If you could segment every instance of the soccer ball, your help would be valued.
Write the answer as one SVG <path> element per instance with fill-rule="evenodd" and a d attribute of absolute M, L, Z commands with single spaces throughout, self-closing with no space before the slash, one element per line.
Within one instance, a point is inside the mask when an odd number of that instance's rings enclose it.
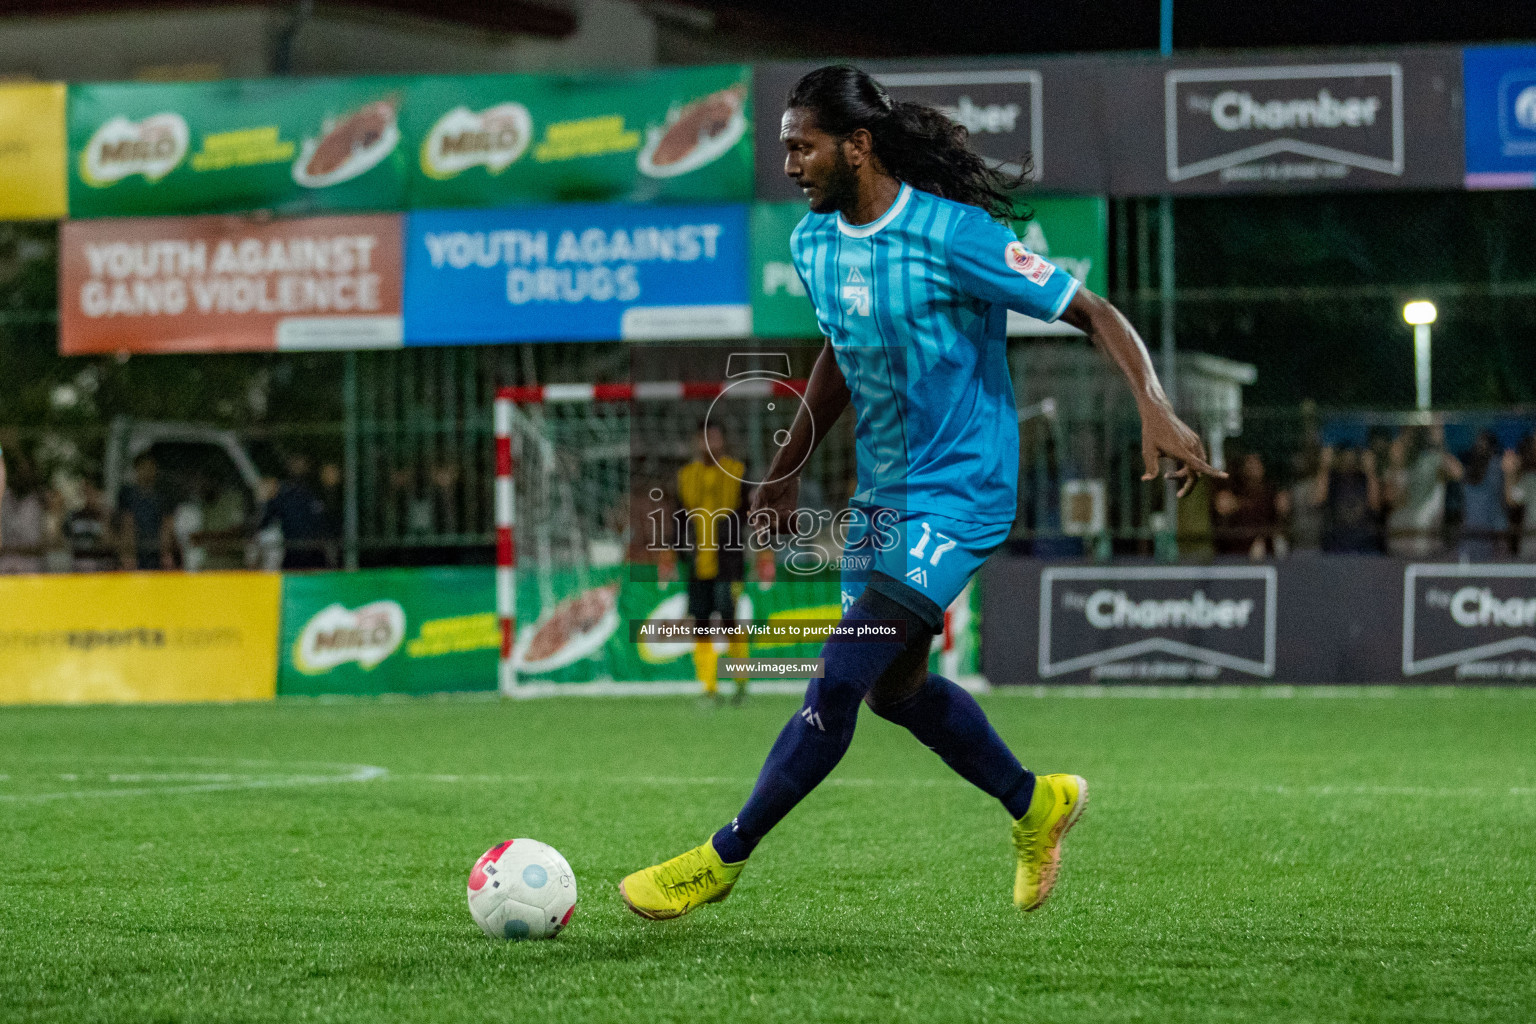
<path fill-rule="evenodd" d="M 560 853 L 546 844 L 525 837 L 500 843 L 484 853 L 475 863 L 468 880 L 467 896 L 470 913 L 482 930 L 491 937 L 513 940 L 553 938 L 564 928 L 573 913 L 577 897 L 576 881 L 569 865 Z"/>

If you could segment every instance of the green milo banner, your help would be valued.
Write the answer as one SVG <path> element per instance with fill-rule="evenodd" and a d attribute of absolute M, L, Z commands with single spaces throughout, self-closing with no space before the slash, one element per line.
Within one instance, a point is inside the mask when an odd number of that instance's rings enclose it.
<path fill-rule="evenodd" d="M 560 571 L 540 579 L 524 579 L 533 573 L 519 573 L 518 597 L 519 629 L 512 653 L 519 683 L 551 683 L 675 681 L 693 678 L 692 641 L 632 641 L 631 623 L 670 622 L 688 619 L 687 584 L 633 581 L 629 567 L 618 566 L 581 574 Z M 781 569 L 779 582 L 766 585 L 749 581 L 738 588 L 736 602 L 737 621 L 775 626 L 795 622 L 827 623 L 842 618 L 840 588 L 837 575 L 785 579 Z M 949 644 L 931 655 L 933 669 L 952 676 L 969 676 L 979 672 L 979 600 L 973 587 L 949 610 Z M 821 643 L 787 643 L 753 637 L 748 648 L 752 657 L 812 657 L 820 651 Z"/>
<path fill-rule="evenodd" d="M 753 185 L 749 67 L 731 65 L 607 75 L 560 76 L 540 75 L 430 76 L 413 79 L 402 120 L 411 148 L 410 207 L 488 206 L 583 201 L 726 201 L 750 199 Z"/>
<path fill-rule="evenodd" d="M 493 571 L 483 567 L 448 567 L 284 575 L 277 694 L 281 695 L 417 693 L 495 689 L 500 633 L 495 607 Z"/>
<path fill-rule="evenodd" d="M 752 255 L 750 264 L 753 335 L 762 338 L 815 338 L 820 333 L 815 314 L 790 258 L 790 235 L 809 210 L 804 202 L 756 203 L 751 210 Z M 1015 231 L 1031 250 L 1039 253 L 1101 295 L 1107 288 L 1107 201 L 1101 197 L 1030 196 L 1026 201 L 1035 214 L 1031 220 L 1014 224 Z M 1028 326 L 1016 331 L 1011 318 L 1010 333 L 1028 333 Z"/>
<path fill-rule="evenodd" d="M 490 567 L 446 567 L 284 575 L 277 695 L 421 693 L 495 689 L 500 635 L 494 608 L 494 575 Z M 589 570 L 519 571 L 518 598 L 519 626 L 512 654 L 520 683 L 653 682 L 692 679 L 692 641 L 631 641 L 631 623 L 686 620 L 688 616 L 686 584 L 636 581 L 628 565 Z M 840 590 L 836 576 L 742 584 L 737 597 L 738 620 L 770 624 L 835 621 L 841 617 Z M 972 587 L 949 612 L 948 644 L 932 654 L 932 668 L 954 678 L 978 672 L 979 599 Z M 759 657 L 805 657 L 817 654 L 820 643 L 789 643 L 753 639 L 749 653 Z"/>
<path fill-rule="evenodd" d="M 266 208 L 289 216 L 336 210 L 393 210 L 403 207 L 408 161 L 399 122 L 409 78 L 235 80 L 205 83 L 120 83 L 70 86 L 68 99 L 69 203 L 71 217 L 220 213 Z"/>

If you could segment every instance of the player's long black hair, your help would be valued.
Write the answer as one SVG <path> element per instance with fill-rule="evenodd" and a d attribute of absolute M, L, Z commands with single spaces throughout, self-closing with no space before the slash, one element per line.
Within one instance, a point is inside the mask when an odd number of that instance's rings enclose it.
<path fill-rule="evenodd" d="M 831 65 L 807 73 L 790 89 L 786 106 L 813 111 L 818 128 L 842 140 L 861 127 L 871 133 L 874 154 L 891 175 L 913 187 L 952 200 L 981 207 L 999 219 L 1028 219 L 1031 211 L 1012 194 L 1030 180 L 1027 161 L 1021 174 L 1011 176 L 989 165 L 967 146 L 968 130 L 936 109 L 919 103 L 894 101 L 882 86 L 864 71 L 849 65 Z"/>

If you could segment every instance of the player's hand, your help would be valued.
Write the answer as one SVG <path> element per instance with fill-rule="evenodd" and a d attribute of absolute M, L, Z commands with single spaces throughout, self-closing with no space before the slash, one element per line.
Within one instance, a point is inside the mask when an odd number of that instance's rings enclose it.
<path fill-rule="evenodd" d="M 1167 457 L 1179 464 L 1162 475 L 1183 481 L 1176 495 L 1182 497 L 1189 493 L 1202 474 L 1217 479 L 1227 479 L 1227 473 L 1217 470 L 1206 461 L 1206 452 L 1198 435 L 1179 418 L 1165 401 L 1149 401 L 1141 404 L 1140 413 L 1142 424 L 1142 450 L 1145 467 L 1144 480 L 1155 480 L 1160 474 L 1160 457 Z"/>
<path fill-rule="evenodd" d="M 769 538 L 789 531 L 792 518 L 798 507 L 799 473 L 794 473 L 762 484 L 753 491 L 748 518 L 749 525 L 755 533 Z"/>

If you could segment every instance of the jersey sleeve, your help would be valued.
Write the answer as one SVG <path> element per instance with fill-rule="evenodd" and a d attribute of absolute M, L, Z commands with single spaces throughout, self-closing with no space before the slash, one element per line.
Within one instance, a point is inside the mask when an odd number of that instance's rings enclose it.
<path fill-rule="evenodd" d="M 952 280 L 960 290 L 977 298 L 1049 322 L 1058 320 L 1080 285 L 1072 276 L 1024 246 L 1009 229 L 977 211 L 962 218 L 950 236 L 947 255 Z"/>

